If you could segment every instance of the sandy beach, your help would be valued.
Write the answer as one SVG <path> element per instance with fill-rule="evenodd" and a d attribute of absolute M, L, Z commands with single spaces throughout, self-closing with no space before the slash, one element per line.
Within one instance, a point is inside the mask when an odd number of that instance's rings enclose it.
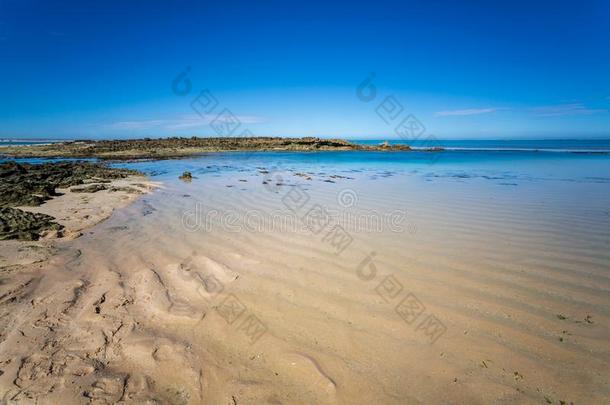
<path fill-rule="evenodd" d="M 267 403 L 274 404 L 435 403 L 604 403 L 609 400 L 610 314 L 608 237 L 610 228 L 606 184 L 549 183 L 541 190 L 534 181 L 508 187 L 503 181 L 455 176 L 429 176 L 402 171 L 313 170 L 297 167 L 270 168 L 256 163 L 233 170 L 216 170 L 204 161 L 188 183 L 175 176 L 192 163 L 167 163 L 176 169 L 162 178 L 163 187 L 145 195 L 92 194 L 87 204 L 95 208 L 65 217 L 79 223 L 68 226 L 83 236 L 50 246 L 44 242 L 21 245 L 33 259 L 18 266 L 3 265 L 1 282 L 0 389 L 4 402 L 47 403 Z M 99 207 L 117 203 L 109 219 L 90 228 L 81 221 L 86 215 L 104 217 L 111 213 Z M 58 197 L 37 208 L 41 212 L 71 212 Z M 330 214 L 327 222 L 314 214 L 320 207 Z"/>

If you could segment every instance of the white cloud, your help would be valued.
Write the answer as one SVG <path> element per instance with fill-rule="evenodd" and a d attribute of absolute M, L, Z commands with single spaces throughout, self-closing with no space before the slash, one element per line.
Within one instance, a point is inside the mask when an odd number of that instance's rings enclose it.
<path fill-rule="evenodd" d="M 466 109 L 458 110 L 440 111 L 435 113 L 435 115 L 440 116 L 462 116 L 477 115 L 490 113 L 495 112 L 499 110 L 498 108 L 481 108 L 479 109 Z"/>
<path fill-rule="evenodd" d="M 130 121 L 119 121 L 104 125 L 105 128 L 113 130 L 139 130 L 152 128 L 160 126 L 166 122 L 166 120 L 134 120 Z"/>
<path fill-rule="evenodd" d="M 573 103 L 569 104 L 564 104 L 547 106 L 543 106 L 532 108 L 530 111 L 536 115 L 542 117 L 566 116 L 567 115 L 589 115 L 591 114 L 607 112 L 609 110 L 603 109 L 592 109 L 587 107 L 581 103 Z"/>
<path fill-rule="evenodd" d="M 229 116 L 223 115 L 206 114 L 200 117 L 196 115 L 174 119 L 152 119 L 134 120 L 118 121 L 102 125 L 104 129 L 120 131 L 140 131 L 154 129 L 172 131 L 184 129 L 203 128 L 210 124 L 213 120 L 217 119 L 222 122 L 226 122 L 230 120 Z M 232 116 L 243 124 L 254 124 L 263 122 L 262 118 L 255 116 Z"/>

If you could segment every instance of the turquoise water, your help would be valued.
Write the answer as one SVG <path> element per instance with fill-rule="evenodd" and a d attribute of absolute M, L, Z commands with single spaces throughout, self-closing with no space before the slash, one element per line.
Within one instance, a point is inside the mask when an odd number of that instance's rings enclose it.
<path fill-rule="evenodd" d="M 606 183 L 610 186 L 610 155 L 602 154 L 558 153 L 541 153 L 525 151 L 502 152 L 492 151 L 447 151 L 440 152 L 300 152 L 212 153 L 186 159 L 174 160 L 118 163 L 113 166 L 138 169 L 160 180 L 176 177 L 186 170 L 190 171 L 195 175 L 212 173 L 250 171 L 262 168 L 273 171 L 291 170 L 318 173 L 349 175 L 387 176 L 404 173 L 432 178 L 444 177 L 464 181 L 471 179 L 480 179 L 508 185 L 517 185 L 524 182 L 555 181 L 589 183 Z"/>

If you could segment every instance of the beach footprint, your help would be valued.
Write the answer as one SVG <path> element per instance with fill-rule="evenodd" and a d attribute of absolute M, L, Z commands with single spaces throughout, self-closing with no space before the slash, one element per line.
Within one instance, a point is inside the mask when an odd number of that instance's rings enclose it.
<path fill-rule="evenodd" d="M 321 362 L 311 355 L 299 352 L 288 352 L 283 357 L 288 375 L 301 382 L 304 387 L 313 392 L 319 397 L 320 403 L 333 403 L 336 397 L 337 384 L 335 380 Z"/>

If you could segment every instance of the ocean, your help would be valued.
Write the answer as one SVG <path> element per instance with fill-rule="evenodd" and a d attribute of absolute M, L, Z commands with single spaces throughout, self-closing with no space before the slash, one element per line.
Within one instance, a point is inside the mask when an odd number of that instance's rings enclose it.
<path fill-rule="evenodd" d="M 400 140 L 392 140 L 387 142 L 391 144 L 404 143 L 411 145 L 415 148 L 422 147 L 441 147 L 447 150 L 490 151 L 532 151 L 555 152 L 591 152 L 610 153 L 610 140 L 604 139 L 588 139 L 580 140 L 576 139 L 554 140 L 448 140 L 431 140 L 423 139 L 419 141 L 412 142 Z M 374 145 L 383 142 L 378 140 L 355 140 L 354 142 L 363 144 Z"/>
<path fill-rule="evenodd" d="M 56 140 L 14 140 L 0 139 L 0 146 L 18 146 L 35 145 L 48 144 L 52 143 L 61 142 L 62 141 Z"/>

